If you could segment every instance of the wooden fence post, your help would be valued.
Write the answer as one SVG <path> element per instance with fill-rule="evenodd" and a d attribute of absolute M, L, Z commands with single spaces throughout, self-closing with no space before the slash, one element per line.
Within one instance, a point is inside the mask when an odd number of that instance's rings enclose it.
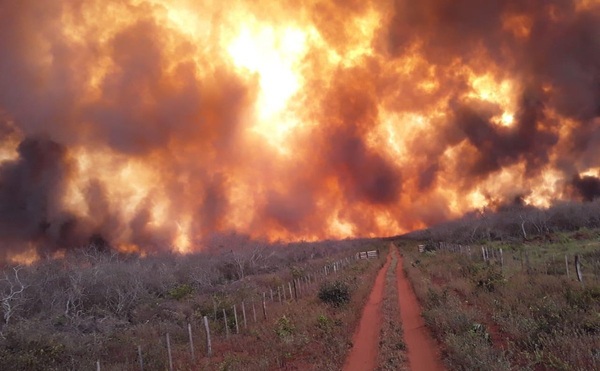
<path fill-rule="evenodd" d="M 579 255 L 575 255 L 575 265 L 577 277 L 579 281 L 579 282 L 583 282 L 583 278 L 582 273 L 580 259 Z"/>
<path fill-rule="evenodd" d="M 226 334 L 226 338 L 229 338 L 229 331 L 227 318 L 226 311 L 225 309 L 222 310 L 223 314 L 224 322 Z"/>
<path fill-rule="evenodd" d="M 266 294 L 267 293 L 263 292 L 263 300 L 262 304 L 263 310 L 263 315 L 265 320 L 267 319 L 267 315 L 266 302 Z"/>
<path fill-rule="evenodd" d="M 519 253 L 520 254 L 521 270 L 523 272 L 525 271 L 524 264 L 523 250 L 521 249 Z"/>
<path fill-rule="evenodd" d="M 143 359 L 142 354 L 142 350 L 141 345 L 138 345 L 137 348 L 138 352 L 138 356 L 140 367 L 140 371 L 143 371 L 144 369 Z"/>
<path fill-rule="evenodd" d="M 503 251 L 501 247 L 499 250 L 500 259 L 501 267 L 503 270 L 504 262 L 503 255 Z"/>
<path fill-rule="evenodd" d="M 245 303 L 246 302 L 242 301 L 242 311 L 244 324 L 244 328 L 247 328 L 247 321 L 246 316 Z"/>
<path fill-rule="evenodd" d="M 166 335 L 167 348 L 168 352 L 169 370 L 169 371 L 173 371 L 173 364 L 171 348 L 170 341 L 170 337 L 168 332 Z"/>
<path fill-rule="evenodd" d="M 238 322 L 237 309 L 235 304 L 233 307 L 234 312 L 234 316 L 236 329 L 236 334 L 239 334 L 239 326 Z"/>
<path fill-rule="evenodd" d="M 205 329 L 207 346 L 207 356 L 210 357 L 212 356 L 212 345 L 211 341 L 210 330 L 207 316 L 204 316 L 203 319 Z"/>
<path fill-rule="evenodd" d="M 254 323 L 256 323 L 257 322 L 257 318 L 256 314 L 255 303 L 253 299 L 252 304 L 253 315 Z"/>
<path fill-rule="evenodd" d="M 296 280 L 294 278 L 293 283 L 293 298 L 296 300 L 298 300 L 298 297 L 296 284 Z"/>
<path fill-rule="evenodd" d="M 195 357 L 195 353 L 193 339 L 192 332 L 192 328 L 190 323 L 188 323 L 188 332 L 190 347 L 190 349 L 192 360 L 195 364 L 196 360 Z"/>

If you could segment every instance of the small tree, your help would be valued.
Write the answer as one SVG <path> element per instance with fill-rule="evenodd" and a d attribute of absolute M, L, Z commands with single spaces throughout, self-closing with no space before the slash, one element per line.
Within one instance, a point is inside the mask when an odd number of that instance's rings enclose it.
<path fill-rule="evenodd" d="M 4 270 L 4 278 L 0 279 L 3 285 L 0 300 L 3 311 L 4 325 L 8 325 L 12 316 L 13 316 L 17 307 L 21 304 L 20 300 L 24 291 L 28 286 L 22 282 L 19 276 L 19 272 L 22 268 L 22 266 L 17 266 L 12 268 L 12 273 L 8 273 Z"/>

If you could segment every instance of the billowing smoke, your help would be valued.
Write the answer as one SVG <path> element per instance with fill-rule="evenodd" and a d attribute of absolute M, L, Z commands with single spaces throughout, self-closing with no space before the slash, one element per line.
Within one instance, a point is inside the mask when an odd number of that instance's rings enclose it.
<path fill-rule="evenodd" d="M 0 5 L 0 249 L 5 260 L 36 250 L 38 255 L 80 246 L 93 241 L 128 250 L 196 249 L 215 234 L 239 233 L 256 238 L 292 240 L 395 234 L 441 221 L 477 207 L 497 204 L 518 194 L 524 204 L 545 206 L 557 199 L 580 198 L 588 201 L 598 196 L 600 132 L 600 0 L 517 1 L 513 0 L 284 1 L 267 4 L 250 0 L 199 3 L 191 0 L 68 1 L 50 2 L 24 0 Z"/>
<path fill-rule="evenodd" d="M 572 183 L 577 193 L 583 200 L 588 201 L 592 201 L 600 196 L 600 179 L 596 177 L 590 176 L 585 176 L 581 177 L 577 175 L 574 178 Z"/>

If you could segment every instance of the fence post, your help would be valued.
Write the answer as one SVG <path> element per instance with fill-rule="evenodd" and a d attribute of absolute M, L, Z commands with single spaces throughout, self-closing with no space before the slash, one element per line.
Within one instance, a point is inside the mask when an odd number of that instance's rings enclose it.
<path fill-rule="evenodd" d="M 485 263 L 486 259 L 485 248 L 482 246 L 481 246 L 483 260 Z"/>
<path fill-rule="evenodd" d="M 256 314 L 255 303 L 253 299 L 252 303 L 252 307 L 253 315 L 254 323 L 258 322 L 257 321 L 257 317 Z"/>
<path fill-rule="evenodd" d="M 278 286 L 277 291 L 278 298 L 278 302 L 281 303 L 282 299 L 281 301 L 281 288 L 282 287 Z"/>
<path fill-rule="evenodd" d="M 521 267 L 521 271 L 524 272 L 525 270 L 524 264 L 523 249 L 521 249 L 519 253 L 520 257 Z"/>
<path fill-rule="evenodd" d="M 210 330 L 207 316 L 204 316 L 203 319 L 205 329 L 207 344 L 207 353 L 208 357 L 211 357 L 212 355 L 212 345 L 211 341 Z"/>
<path fill-rule="evenodd" d="M 193 340 L 192 332 L 192 328 L 190 323 L 188 323 L 188 333 L 190 345 L 190 349 L 192 358 L 192 360 L 194 363 L 196 362 L 195 355 Z"/>
<path fill-rule="evenodd" d="M 577 277 L 579 281 L 579 282 L 583 282 L 582 272 L 581 268 L 580 259 L 579 255 L 575 255 L 575 265 Z"/>
<path fill-rule="evenodd" d="M 222 310 L 223 314 L 224 322 L 226 334 L 226 338 L 229 338 L 229 331 L 227 319 L 226 310 L 224 309 Z"/>
<path fill-rule="evenodd" d="M 568 260 L 568 256 L 569 255 L 565 254 L 565 261 L 566 273 L 568 280 L 570 277 L 569 267 Z"/>
<path fill-rule="evenodd" d="M 140 367 L 140 371 L 143 371 L 144 369 L 142 353 L 141 345 L 138 345 L 137 348 L 138 352 L 138 356 Z"/>
<path fill-rule="evenodd" d="M 501 247 L 499 250 L 499 251 L 501 266 L 502 270 L 503 269 L 504 263 L 503 255 L 503 251 Z"/>
<path fill-rule="evenodd" d="M 247 321 L 246 316 L 245 303 L 246 302 L 242 301 L 242 311 L 244 324 L 244 328 L 247 328 Z"/>
<path fill-rule="evenodd" d="M 293 283 L 293 296 L 295 300 L 298 300 L 298 297 L 296 284 L 296 280 L 294 278 Z"/>
<path fill-rule="evenodd" d="M 168 332 L 166 335 L 167 348 L 168 352 L 169 367 L 169 371 L 173 371 L 173 365 L 171 348 L 170 341 L 170 337 Z"/>
<path fill-rule="evenodd" d="M 236 334 L 239 334 L 239 326 L 238 322 L 237 309 L 235 304 L 233 307 L 234 311 L 234 315 L 236 330 Z"/>
<path fill-rule="evenodd" d="M 266 294 L 267 293 L 263 292 L 263 300 L 262 304 L 263 310 L 263 315 L 265 320 L 267 319 L 266 302 Z"/>

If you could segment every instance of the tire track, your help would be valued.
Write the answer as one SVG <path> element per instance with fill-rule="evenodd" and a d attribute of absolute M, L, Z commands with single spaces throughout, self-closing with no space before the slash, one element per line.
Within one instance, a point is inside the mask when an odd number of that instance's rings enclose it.
<path fill-rule="evenodd" d="M 382 306 L 385 284 L 385 277 L 391 261 L 392 256 L 390 252 L 384 265 L 380 270 L 377 276 L 372 290 L 367 303 L 364 308 L 362 316 L 358 327 L 353 337 L 353 346 L 345 362 L 343 369 L 345 371 L 363 371 L 374 370 L 377 365 L 377 359 L 379 347 L 379 336 L 382 323 Z"/>
<path fill-rule="evenodd" d="M 398 251 L 398 266 L 396 272 L 400 312 L 404 334 L 404 340 L 407 347 L 409 364 L 411 370 L 420 371 L 437 371 L 446 370 L 441 360 L 439 348 L 430 334 L 421 315 L 421 309 L 418 301 L 410 283 L 403 269 L 403 257 Z M 395 246 L 392 247 L 397 250 Z"/>

